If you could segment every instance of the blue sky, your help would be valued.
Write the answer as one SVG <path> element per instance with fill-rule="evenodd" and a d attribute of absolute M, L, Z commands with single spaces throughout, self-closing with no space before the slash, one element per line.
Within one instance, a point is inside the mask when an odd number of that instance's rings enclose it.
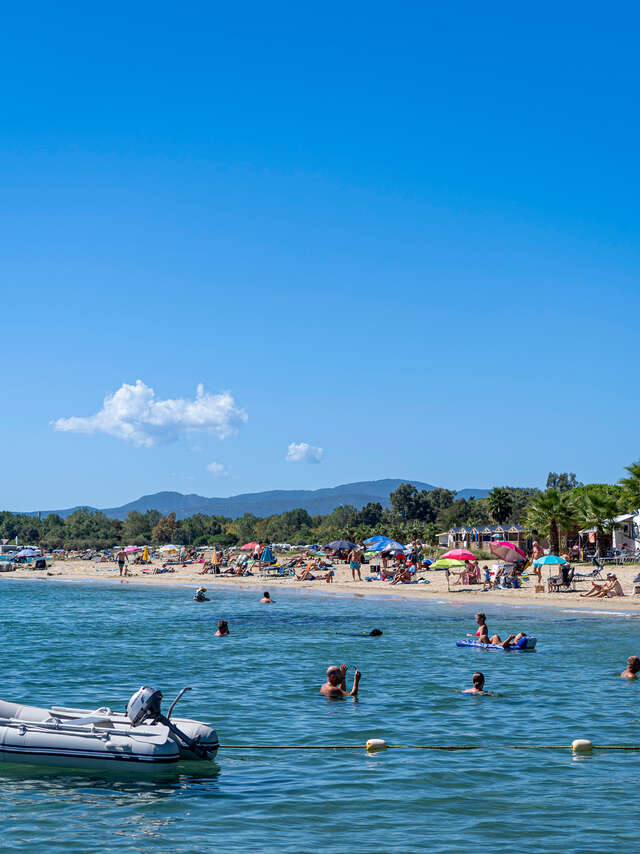
<path fill-rule="evenodd" d="M 381 477 L 410 477 L 445 486 L 543 485 L 549 470 L 574 470 L 583 481 L 617 480 L 640 453 L 638 441 L 639 114 L 637 108 L 636 7 L 541 3 L 527 10 L 508 4 L 363 4 L 302 8 L 294 3 L 111 4 L 99 15 L 82 3 L 38 4 L 6 17 L 0 36 L 3 94 L 1 147 L 3 466 L 0 507 L 41 510 L 83 503 L 109 507 L 164 488 L 215 496 L 276 488 L 312 488 Z"/>

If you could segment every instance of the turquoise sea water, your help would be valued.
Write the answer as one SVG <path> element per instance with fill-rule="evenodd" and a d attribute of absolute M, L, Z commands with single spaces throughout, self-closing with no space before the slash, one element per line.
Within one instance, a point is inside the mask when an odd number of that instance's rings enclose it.
<path fill-rule="evenodd" d="M 510 751 L 504 744 L 562 744 L 583 736 L 597 743 L 640 743 L 640 684 L 618 678 L 628 654 L 640 654 L 640 619 L 487 606 L 489 630 L 501 633 L 523 629 L 539 638 L 539 650 L 528 654 L 495 653 L 455 648 L 455 639 L 474 629 L 474 603 L 434 604 L 382 598 L 330 597 L 271 588 L 276 606 L 259 606 L 257 592 L 210 589 L 211 603 L 193 604 L 191 589 L 3 580 L 0 592 L 3 656 L 2 698 L 43 705 L 58 704 L 122 707 L 142 682 L 163 689 L 167 705 L 183 684 L 194 686 L 178 707 L 180 714 L 213 723 L 223 744 L 351 744 L 382 736 L 390 743 L 487 744 L 491 750 L 456 753 L 400 750 L 369 756 L 362 751 L 221 751 L 211 770 L 180 772 L 155 780 L 0 765 L 1 848 L 29 852 L 204 852 L 219 848 L 247 852 L 462 852 L 479 845 L 488 851 L 587 852 L 637 852 L 636 792 L 640 778 L 640 754 L 606 753 L 575 759 L 570 752 Z M 344 662 L 363 671 L 359 701 L 329 702 L 317 694 L 327 664 Z M 484 671 L 495 696 L 476 697 L 460 694 L 476 668 Z M 212 637 L 219 618 L 230 621 L 229 638 Z M 357 636 L 375 626 L 384 629 L 380 639 Z"/>

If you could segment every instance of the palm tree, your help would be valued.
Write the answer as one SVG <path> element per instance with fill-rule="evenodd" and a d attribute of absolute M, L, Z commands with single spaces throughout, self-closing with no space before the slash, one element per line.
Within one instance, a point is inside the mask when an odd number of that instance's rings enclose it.
<path fill-rule="evenodd" d="M 514 504 L 512 495 L 508 488 L 500 487 L 494 487 L 487 497 L 487 503 L 491 515 L 497 524 L 501 524 L 507 521 L 512 513 Z"/>
<path fill-rule="evenodd" d="M 594 528 L 596 535 L 596 549 L 599 549 L 599 539 L 603 534 L 611 532 L 615 526 L 614 517 L 619 513 L 619 504 L 616 498 L 603 493 L 591 493 L 581 497 L 577 505 L 580 521 L 585 527 Z"/>
<path fill-rule="evenodd" d="M 558 554 L 560 546 L 560 532 L 569 529 L 575 523 L 576 513 L 574 505 L 570 498 L 570 493 L 561 493 L 556 487 L 534 496 L 527 509 L 527 524 L 534 530 L 548 535 L 551 554 Z"/>
<path fill-rule="evenodd" d="M 634 510 L 640 507 L 640 460 L 624 468 L 631 476 L 622 479 L 618 482 L 624 487 L 624 497 L 628 505 L 627 509 Z"/>

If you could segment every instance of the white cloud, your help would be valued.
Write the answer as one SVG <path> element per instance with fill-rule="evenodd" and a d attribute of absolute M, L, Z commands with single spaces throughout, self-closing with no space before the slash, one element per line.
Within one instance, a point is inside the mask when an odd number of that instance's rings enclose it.
<path fill-rule="evenodd" d="M 293 442 L 288 445 L 288 449 L 285 461 L 292 462 L 318 463 L 322 460 L 323 454 L 323 448 L 312 446 L 305 442 L 297 443 Z"/>
<path fill-rule="evenodd" d="M 102 409 L 95 414 L 87 417 L 73 416 L 56 420 L 53 424 L 55 430 L 87 434 L 104 433 L 140 446 L 152 446 L 175 441 L 184 435 L 199 431 L 213 432 L 223 439 L 236 432 L 239 426 L 247 422 L 247 413 L 237 407 L 230 392 L 215 394 L 206 393 L 202 384 L 198 385 L 195 399 L 156 399 L 154 390 L 138 379 L 134 385 L 124 383 L 114 394 L 105 397 Z"/>
<path fill-rule="evenodd" d="M 230 473 L 224 465 L 216 462 L 212 462 L 205 468 L 210 472 L 216 477 L 229 477 Z"/>

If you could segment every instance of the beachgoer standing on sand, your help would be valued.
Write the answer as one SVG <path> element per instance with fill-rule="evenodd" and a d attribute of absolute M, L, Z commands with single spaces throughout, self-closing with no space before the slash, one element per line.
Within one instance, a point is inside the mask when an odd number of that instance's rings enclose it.
<path fill-rule="evenodd" d="M 352 574 L 353 581 L 362 581 L 360 568 L 362 551 L 357 547 L 353 548 L 348 557 Z M 356 580 L 356 572 L 358 577 Z"/>
<path fill-rule="evenodd" d="M 119 576 L 123 576 L 123 569 L 125 578 L 128 575 L 126 567 L 128 563 L 128 556 L 122 548 L 116 556 L 116 560 L 118 565 L 119 571 Z"/>
<path fill-rule="evenodd" d="M 260 601 L 261 604 L 274 604 L 274 600 L 272 600 L 268 591 L 264 591 L 263 597 Z"/>
<path fill-rule="evenodd" d="M 475 672 L 472 677 L 472 688 L 466 689 L 463 690 L 463 693 L 478 694 L 485 694 L 484 688 L 485 678 L 483 672 Z"/>
<path fill-rule="evenodd" d="M 331 666 L 326 670 L 327 680 L 320 688 L 320 693 L 329 698 L 334 699 L 342 698 L 348 696 L 357 697 L 359 683 L 361 678 L 361 672 L 357 669 L 355 670 L 352 691 L 346 692 L 346 681 L 347 665 L 343 664 L 341 667 Z"/>
<path fill-rule="evenodd" d="M 627 666 L 620 675 L 622 677 L 632 679 L 637 679 L 637 673 L 640 672 L 640 658 L 636 656 L 630 656 L 627 660 Z"/>
<path fill-rule="evenodd" d="M 532 563 L 539 558 L 543 557 L 544 552 L 538 541 L 534 541 L 532 547 Z M 542 566 L 535 566 L 531 565 L 531 572 L 537 576 L 538 584 L 542 583 L 541 582 L 542 570 Z"/>
<path fill-rule="evenodd" d="M 221 561 L 221 553 L 219 553 L 217 549 L 214 549 L 212 554 L 211 559 L 212 570 L 213 574 L 219 574 L 219 570 Z"/>

